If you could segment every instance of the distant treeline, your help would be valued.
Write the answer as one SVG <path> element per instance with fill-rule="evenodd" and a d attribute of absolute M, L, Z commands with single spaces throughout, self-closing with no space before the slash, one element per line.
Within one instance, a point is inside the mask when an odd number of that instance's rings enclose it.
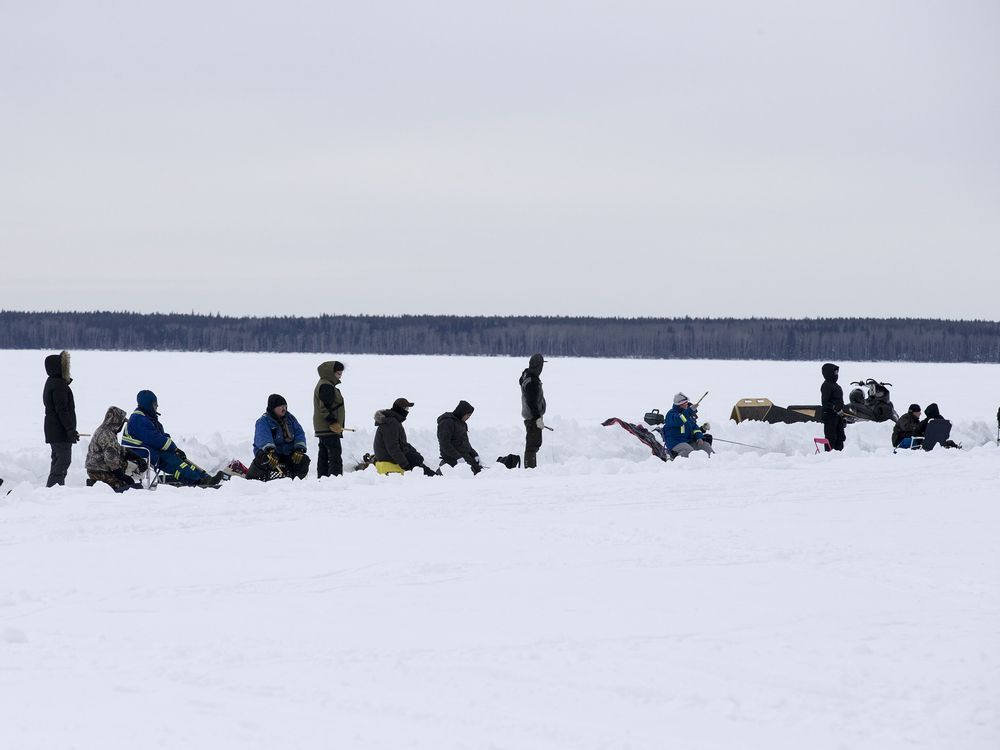
<path fill-rule="evenodd" d="M 824 319 L 644 318 L 407 316 L 229 317 L 216 315 L 146 314 L 123 312 L 30 312 L 0 311 L 0 348 L 268 352 L 322 352 L 334 354 L 527 355 L 537 350 L 551 356 L 627 358 L 663 358 L 949 362 L 1000 363 L 1000 322 L 903 319 L 828 318 Z"/>

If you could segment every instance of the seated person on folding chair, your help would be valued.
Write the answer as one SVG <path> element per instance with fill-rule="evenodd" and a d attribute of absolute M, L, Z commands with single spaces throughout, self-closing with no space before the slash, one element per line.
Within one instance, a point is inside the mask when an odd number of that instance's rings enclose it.
<path fill-rule="evenodd" d="M 914 442 L 919 444 L 920 440 L 914 438 L 923 438 L 925 423 L 920 420 L 921 408 L 918 404 L 911 404 L 907 412 L 899 417 L 892 432 L 892 444 L 894 448 L 909 449 L 914 446 Z"/>
<path fill-rule="evenodd" d="M 304 479 L 308 473 L 310 460 L 306 453 L 307 447 L 304 431 L 297 419 L 287 409 L 287 401 L 279 394 L 273 394 L 268 397 L 267 410 L 256 422 L 253 446 L 254 459 L 246 475 L 247 479 L 263 481 L 284 477 Z"/>
<path fill-rule="evenodd" d="M 146 471 L 147 463 L 146 458 L 119 444 L 118 433 L 122 431 L 126 418 L 126 413 L 118 407 L 110 406 L 107 411 L 103 422 L 94 432 L 89 445 L 85 464 L 88 476 L 88 486 L 102 482 L 112 487 L 115 492 L 122 492 L 135 487 L 142 487 L 129 474 L 127 468 L 129 462 L 134 463 L 140 473 Z"/>
<path fill-rule="evenodd" d="M 932 403 L 925 409 L 925 417 L 921 424 L 923 428 L 925 437 L 923 446 L 925 450 L 930 450 L 938 443 L 947 448 L 956 448 L 961 449 L 961 445 L 950 439 L 951 423 L 941 415 L 939 408 L 936 403 Z M 931 431 L 935 433 L 935 439 L 931 441 Z M 948 425 L 945 430 L 943 422 Z"/>
<path fill-rule="evenodd" d="M 669 452 L 671 457 L 687 457 L 696 450 L 704 451 L 710 455 L 714 452 L 711 445 L 711 441 L 697 421 L 697 412 L 686 395 L 682 393 L 677 393 L 674 398 L 672 408 L 666 412 L 662 433 L 665 445 Z"/>
<path fill-rule="evenodd" d="M 189 486 L 216 486 L 223 480 L 224 472 L 219 472 L 212 476 L 186 458 L 186 454 L 172 440 L 169 434 L 165 432 L 159 420 L 158 403 L 156 395 L 152 391 L 144 390 L 137 393 L 137 408 L 129 417 L 121 443 L 127 448 L 144 448 L 150 452 L 150 464 L 163 472 L 167 483 Z"/>

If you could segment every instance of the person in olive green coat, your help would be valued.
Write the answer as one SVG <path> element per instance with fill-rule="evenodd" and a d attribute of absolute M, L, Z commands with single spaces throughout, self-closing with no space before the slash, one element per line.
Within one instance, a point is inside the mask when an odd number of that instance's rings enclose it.
<path fill-rule="evenodd" d="M 318 477 L 343 475 L 342 445 L 342 438 L 345 425 L 345 403 L 339 388 L 343 376 L 344 364 L 338 361 L 326 361 L 318 366 L 319 380 L 314 390 L 314 414 L 313 418 L 315 434 L 318 440 L 317 473 Z"/>

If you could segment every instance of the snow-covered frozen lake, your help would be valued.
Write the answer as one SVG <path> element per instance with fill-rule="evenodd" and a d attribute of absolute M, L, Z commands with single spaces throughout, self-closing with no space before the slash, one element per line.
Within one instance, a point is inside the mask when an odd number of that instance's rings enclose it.
<path fill-rule="evenodd" d="M 551 426 L 534 473 L 495 467 L 475 478 L 462 469 L 442 477 L 377 477 L 372 470 L 339 478 L 264 485 L 234 479 L 217 491 L 169 488 L 116 496 L 108 489 L 84 487 L 82 441 L 65 488 L 42 489 L 49 461 L 41 432 L 42 351 L 0 352 L 6 402 L 0 435 L 0 472 L 12 494 L 0 497 L 0 742 L 4 748 L 811 748 L 996 748 L 1000 743 L 1000 451 L 995 444 L 1000 366 L 841 363 L 842 382 L 869 377 L 891 381 L 896 406 L 937 401 L 966 450 L 892 454 L 888 424 L 850 426 L 844 454 L 814 456 L 812 440 L 822 427 L 729 423 L 734 401 L 764 395 L 780 404 L 817 402 L 820 363 L 552 360 L 543 372 Z M 248 463 L 253 424 L 274 391 L 307 426 L 319 355 L 77 353 L 72 364 L 81 431 L 92 431 L 111 403 L 130 410 L 141 387 L 158 393 L 164 425 L 194 459 L 211 470 L 236 456 Z M 372 413 L 402 395 L 417 403 L 406 426 L 412 443 L 433 458 L 435 418 L 464 398 L 478 407 L 469 425 L 473 444 L 486 459 L 522 449 L 517 378 L 525 363 L 513 359 L 350 356 L 343 388 L 353 433 L 345 440 L 345 459 L 371 450 Z M 763 447 L 765 451 L 721 444 L 717 455 L 663 464 L 623 430 L 598 425 L 611 415 L 637 422 L 650 407 L 665 410 L 677 389 L 694 398 L 709 390 L 701 411 L 717 437 Z"/>

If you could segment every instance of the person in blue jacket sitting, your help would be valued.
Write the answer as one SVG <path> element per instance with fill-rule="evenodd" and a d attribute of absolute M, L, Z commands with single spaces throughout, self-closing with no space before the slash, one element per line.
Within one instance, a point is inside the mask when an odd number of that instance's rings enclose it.
<path fill-rule="evenodd" d="M 697 412 L 686 395 L 681 392 L 674 396 L 673 406 L 665 415 L 663 430 L 664 442 L 672 457 L 688 457 L 694 450 L 701 450 L 711 455 L 713 451 L 710 442 L 710 438 L 699 425 L 697 419 Z"/>
<path fill-rule="evenodd" d="M 127 448 L 140 448 L 148 450 L 150 455 L 149 464 L 159 469 L 165 474 L 167 482 L 190 486 L 217 486 L 222 480 L 224 475 L 221 471 L 212 476 L 189 460 L 184 452 L 164 430 L 159 420 L 158 403 L 157 397 L 152 391 L 142 390 L 137 395 L 137 409 L 129 416 L 122 438 L 122 444 Z"/>
<path fill-rule="evenodd" d="M 253 446 L 254 458 L 245 478 L 263 481 L 273 478 L 286 477 L 304 479 L 308 473 L 310 460 L 306 453 L 307 447 L 304 431 L 297 419 L 287 409 L 287 401 L 279 394 L 271 394 L 268 399 L 266 412 L 256 421 Z"/>

